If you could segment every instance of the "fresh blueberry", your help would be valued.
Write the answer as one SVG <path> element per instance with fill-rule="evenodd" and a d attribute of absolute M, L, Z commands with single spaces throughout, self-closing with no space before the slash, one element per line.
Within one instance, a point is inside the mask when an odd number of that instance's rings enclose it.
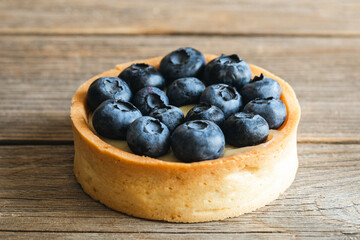
<path fill-rule="evenodd" d="M 116 77 L 102 77 L 95 80 L 90 86 L 87 93 L 87 104 L 92 112 L 100 105 L 100 104 L 106 100 L 111 99 L 125 101 L 130 101 L 131 97 L 132 97 L 132 93 L 129 87 L 126 82 Z"/>
<path fill-rule="evenodd" d="M 225 118 L 226 118 L 242 109 L 242 101 L 241 96 L 237 91 L 235 88 L 225 84 L 214 84 L 216 85 L 212 85 L 208 86 L 202 94 L 200 100 L 201 103 L 205 103 L 210 105 L 214 105 L 218 107 L 224 112 Z"/>
<path fill-rule="evenodd" d="M 253 80 L 246 84 L 241 90 L 241 95 L 243 98 L 244 103 L 248 103 L 250 101 L 258 98 L 261 99 L 272 97 L 276 99 L 279 99 L 281 94 L 281 87 L 279 83 L 275 80 L 271 78 L 265 77 L 263 73 L 259 76 L 255 76 Z"/>
<path fill-rule="evenodd" d="M 237 147 L 243 147 L 256 145 L 261 143 L 266 142 L 269 132 L 269 126 L 265 119 L 259 115 L 250 113 L 239 112 L 229 117 L 225 122 L 222 129 L 225 136 L 226 142 L 231 145 Z"/>
<path fill-rule="evenodd" d="M 139 118 L 132 123 L 128 129 L 126 139 L 128 144 L 130 148 L 135 154 L 148 156 L 151 157 L 158 157 L 167 153 L 170 147 L 170 133 L 166 125 L 159 121 L 159 120 L 152 117 L 145 116 Z"/>
<path fill-rule="evenodd" d="M 253 100 L 246 104 L 246 105 L 243 110 L 245 112 L 251 113 L 258 114 L 264 118 L 268 123 L 270 129 L 278 129 L 284 122 L 287 116 L 287 112 L 285 104 L 281 101 L 281 100 L 270 97 L 271 98 L 263 99 L 257 99 Z"/>
<path fill-rule="evenodd" d="M 181 78 L 176 80 L 170 84 L 167 90 L 167 95 L 171 104 L 172 104 L 179 107 L 184 105 L 195 104 L 199 102 L 200 97 L 202 93 L 205 89 L 205 85 L 198 79 L 193 77 L 189 77 L 185 78 Z"/>
<path fill-rule="evenodd" d="M 180 48 L 168 54 L 161 60 L 159 69 L 160 73 L 164 76 L 168 84 L 172 82 L 177 79 L 187 77 L 200 77 L 206 64 L 206 60 L 203 54 L 197 50 L 189 47 Z"/>
<path fill-rule="evenodd" d="M 252 76 L 251 70 L 248 64 L 237 56 L 236 54 L 230 55 L 226 55 L 222 54 L 221 56 L 209 62 L 206 66 L 204 72 L 204 76 L 203 80 L 207 86 L 213 84 L 224 83 L 235 87 L 239 90 L 247 83 L 249 82 Z"/>
<path fill-rule="evenodd" d="M 222 110 L 214 105 L 211 105 L 203 103 L 194 107 L 188 112 L 186 116 L 185 121 L 200 120 L 207 120 L 215 122 L 215 123 L 221 127 L 223 124 L 225 120 L 225 116 Z"/>
<path fill-rule="evenodd" d="M 185 123 L 177 127 L 173 133 L 171 137 L 171 146 L 175 156 L 179 159 L 187 163 L 199 161 L 219 158 L 223 154 L 225 147 L 225 139 L 220 127 L 211 121 L 203 120 L 193 120 Z"/>
<path fill-rule="evenodd" d="M 133 102 L 136 107 L 141 111 L 143 115 L 148 115 L 151 111 L 153 109 L 157 107 L 161 107 L 169 104 L 169 102 L 168 98 L 165 93 L 161 89 L 154 87 L 145 87 L 138 91 L 135 95 L 133 99 Z"/>
<path fill-rule="evenodd" d="M 107 138 L 116 139 L 125 139 L 127 130 L 129 126 L 133 121 L 142 116 L 141 112 L 132 104 L 128 102 L 123 102 L 118 100 L 114 100 L 110 99 L 105 101 L 94 111 L 92 120 L 93 126 L 96 132 L 100 135 Z"/>
<path fill-rule="evenodd" d="M 153 117 L 160 120 L 163 123 L 167 126 L 170 132 L 173 132 L 174 129 L 184 121 L 184 115 L 182 111 L 182 110 L 177 107 L 170 105 L 169 105 L 162 107 L 153 109 L 150 113 L 149 116 Z"/>
<path fill-rule="evenodd" d="M 125 69 L 120 73 L 119 78 L 120 78 L 127 82 L 133 92 L 135 93 L 141 89 L 145 87 L 150 87 L 148 86 L 156 87 L 162 89 L 166 88 L 165 87 L 165 81 L 164 77 L 160 74 L 156 68 L 150 65 L 143 63 L 135 63 L 137 64 L 133 64 Z"/>

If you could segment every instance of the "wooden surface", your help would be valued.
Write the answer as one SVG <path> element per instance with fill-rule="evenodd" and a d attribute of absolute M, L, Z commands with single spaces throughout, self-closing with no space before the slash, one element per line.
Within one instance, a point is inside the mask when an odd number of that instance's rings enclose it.
<path fill-rule="evenodd" d="M 72 0 L 52 1 L 38 0 L 34 1 L 0 0 L 0 239 L 229 239 L 294 239 L 360 239 L 360 30 L 359 1 L 253 1 L 224 0 L 220 1 L 114 1 L 76 1 Z M 302 108 L 302 117 L 298 134 L 300 167 L 294 184 L 277 200 L 253 213 L 236 218 L 216 222 L 196 224 L 174 224 L 138 219 L 115 212 L 92 200 L 81 190 L 72 173 L 73 147 L 69 111 L 72 96 L 79 85 L 93 75 L 126 61 L 163 55 L 181 46 L 191 46 L 207 53 L 236 53 L 249 62 L 263 67 L 285 79 L 294 87 Z"/>
<path fill-rule="evenodd" d="M 348 236 L 358 236 L 360 220 L 360 168 L 359 164 L 360 152 L 360 144 L 299 144 L 300 167 L 296 179 L 291 188 L 277 200 L 255 212 L 236 218 L 215 222 L 196 224 L 174 224 L 144 220 L 126 216 L 111 210 L 94 201 L 85 194 L 77 183 L 72 171 L 73 155 L 73 146 L 56 146 L 52 145 L 30 146 L 0 146 L 0 168 L 1 174 L 0 185 L 2 190 L 1 199 L 1 229 L 0 236 L 14 236 L 26 238 L 30 236 L 73 236 L 87 238 L 93 236 L 114 237 L 181 238 L 200 238 L 204 239 L 210 236 L 225 239 L 238 236 L 249 237 L 273 237 L 277 238 L 308 237 L 313 238 L 335 236 L 343 237 Z"/>
<path fill-rule="evenodd" d="M 243 35 L 247 34 L 266 35 L 307 35 L 330 36 L 338 35 L 351 36 L 360 36 L 359 21 L 360 2 L 352 0 L 306 0 L 289 2 L 282 0 L 263 1 L 241 0 L 195 0 L 174 1 L 162 0 L 153 1 L 137 0 L 127 0 L 123 1 L 111 0 L 104 1 L 90 0 L 84 1 L 62 0 L 51 1 L 43 0 L 2 0 L 0 4 L 0 32 L 10 34 L 150 34 L 218 34 Z"/>

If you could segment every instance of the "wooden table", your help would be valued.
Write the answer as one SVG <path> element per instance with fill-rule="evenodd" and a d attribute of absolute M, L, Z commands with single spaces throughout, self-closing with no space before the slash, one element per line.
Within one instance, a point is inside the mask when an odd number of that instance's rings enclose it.
<path fill-rule="evenodd" d="M 192 0 L 170 2 L 165 0 L 151 2 L 143 0 L 77 1 L 73 0 L 49 1 L 1 0 L 0 5 L 0 239 L 63 239 L 139 239 L 233 239 L 237 238 L 258 239 L 321 238 L 360 239 L 360 2 L 351 0 L 307 0 L 291 2 L 280 0 L 243 1 L 227 0 L 196 1 Z M 215 222 L 195 224 L 174 224 L 133 218 L 111 210 L 94 201 L 85 194 L 75 180 L 72 170 L 74 152 L 69 112 L 72 96 L 79 85 L 94 75 L 126 61 L 163 55 L 181 46 L 191 46 L 207 53 L 236 53 L 249 62 L 263 67 L 287 80 L 295 89 L 302 107 L 302 118 L 298 134 L 299 169 L 295 182 L 279 199 L 255 212 L 236 218 Z"/>

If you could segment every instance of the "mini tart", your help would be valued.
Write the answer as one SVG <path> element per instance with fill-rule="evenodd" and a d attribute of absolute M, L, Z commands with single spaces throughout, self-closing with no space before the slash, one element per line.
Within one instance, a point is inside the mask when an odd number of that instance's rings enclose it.
<path fill-rule="evenodd" d="M 101 140 L 89 127 L 89 112 L 86 102 L 86 94 L 91 83 L 99 77 L 108 76 L 117 76 L 124 69 L 134 63 L 143 62 L 158 68 L 162 57 L 155 58 L 117 65 L 116 69 L 112 69 L 92 78 L 80 86 L 72 99 L 71 118 L 73 128 L 75 149 L 74 166 L 75 176 L 85 192 L 93 198 L 113 209 L 129 215 L 149 219 L 173 222 L 200 222 L 218 220 L 236 216 L 253 211 L 264 206 L 274 200 L 290 186 L 295 177 L 298 165 L 296 138 L 297 128 L 300 118 L 300 106 L 293 90 L 287 82 L 259 67 L 250 64 L 253 76 L 261 73 L 278 81 L 282 89 L 281 99 L 287 107 L 287 118 L 282 126 L 277 131 L 272 131 L 267 142 L 256 146 L 241 148 L 228 156 L 217 159 L 191 163 L 173 162 L 168 162 L 123 151 Z M 212 55 L 205 55 L 208 62 L 218 56 Z"/>

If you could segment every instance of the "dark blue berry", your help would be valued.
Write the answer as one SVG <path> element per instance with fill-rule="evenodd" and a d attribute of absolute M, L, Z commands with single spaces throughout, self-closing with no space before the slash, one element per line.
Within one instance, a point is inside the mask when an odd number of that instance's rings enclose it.
<path fill-rule="evenodd" d="M 90 86 L 87 93 L 87 104 L 92 112 L 100 105 L 100 104 L 106 100 L 111 99 L 125 101 L 130 101 L 131 97 L 132 97 L 132 93 L 129 87 L 126 82 L 116 77 L 102 77 L 95 80 Z"/>
<path fill-rule="evenodd" d="M 184 121 L 184 115 L 181 109 L 171 105 L 169 105 L 162 107 L 153 109 L 150 113 L 149 116 L 153 117 L 160 120 L 163 123 L 167 126 L 170 132 L 173 132 L 174 129 Z"/>
<path fill-rule="evenodd" d="M 230 55 L 226 55 L 222 54 L 221 56 L 209 62 L 206 66 L 204 72 L 204 76 L 203 80 L 207 86 L 213 84 L 224 83 L 235 87 L 239 90 L 247 83 L 249 82 L 252 76 L 251 70 L 248 64 L 237 56 L 236 54 Z"/>
<path fill-rule="evenodd" d="M 196 120 L 187 122 L 177 127 L 173 133 L 171 137 L 171 146 L 175 156 L 184 162 L 194 162 L 199 161 L 219 158 L 223 154 L 225 147 L 225 139 L 220 127 L 211 121 L 203 120 Z"/>
<path fill-rule="evenodd" d="M 186 78 L 181 78 L 176 80 L 170 84 L 168 88 L 166 93 L 169 99 L 170 103 L 178 107 L 186 105 L 199 103 L 199 100 L 202 93 L 205 89 L 205 85 L 198 79 L 193 77 L 188 77 Z"/>
<path fill-rule="evenodd" d="M 120 78 L 127 82 L 131 89 L 134 93 L 138 92 L 142 88 L 151 86 L 163 89 L 165 88 L 165 81 L 164 77 L 160 74 L 156 68 L 150 65 L 143 63 L 135 63 L 137 64 L 133 64 L 125 69 L 120 73 L 119 78 Z"/>
<path fill-rule="evenodd" d="M 243 147 L 257 145 L 266 142 L 269 132 L 269 126 L 265 119 L 259 115 L 255 115 L 250 113 L 239 112 L 241 113 L 236 113 L 228 118 L 225 122 L 222 129 L 225 136 L 226 142 L 231 145 L 237 147 Z"/>
<path fill-rule="evenodd" d="M 214 105 L 218 107 L 224 112 L 225 118 L 226 118 L 242 109 L 242 101 L 241 96 L 237 91 L 235 88 L 225 84 L 214 84 L 216 85 L 212 85 L 208 86 L 202 94 L 200 100 L 201 103 L 205 103 L 210 105 Z"/>
<path fill-rule="evenodd" d="M 270 129 L 278 129 L 284 122 L 287 116 L 287 112 L 285 104 L 281 101 L 282 100 L 272 98 L 268 98 L 266 99 L 258 99 L 250 101 L 244 108 L 243 111 L 246 112 L 251 113 L 258 114 L 264 118 L 268 123 Z"/>
<path fill-rule="evenodd" d="M 166 125 L 159 121 L 159 120 L 152 117 L 145 116 L 139 118 L 132 123 L 129 128 L 127 132 L 126 140 L 130 148 L 135 154 L 148 156 L 151 157 L 158 157 L 165 154 L 169 151 L 170 145 L 170 133 Z"/>
<path fill-rule="evenodd" d="M 92 120 L 93 126 L 96 132 L 100 135 L 107 138 L 116 139 L 125 139 L 127 130 L 129 126 L 133 121 L 142 116 L 141 112 L 132 104 L 128 102 L 116 101 L 111 99 L 104 102 L 94 111 Z"/>
<path fill-rule="evenodd" d="M 145 87 L 138 91 L 135 95 L 133 99 L 133 104 L 141 111 L 143 115 L 148 115 L 151 111 L 152 110 L 157 107 L 162 107 L 169 104 L 169 102 L 168 98 L 165 93 L 161 89 L 154 87 Z"/>
<path fill-rule="evenodd" d="M 272 97 L 276 99 L 279 99 L 281 94 L 281 87 L 279 83 L 275 80 L 271 78 L 266 77 L 262 74 L 259 76 L 255 76 L 253 80 L 246 84 L 241 90 L 241 94 L 244 103 L 248 103 L 250 101 L 258 98 L 261 99 Z"/>
<path fill-rule="evenodd" d="M 161 60 L 159 69 L 160 73 L 164 76 L 168 85 L 172 82 L 177 79 L 187 77 L 201 77 L 204 68 L 206 64 L 206 60 L 203 54 L 197 50 L 189 47 L 180 48 L 168 54 Z"/>
<path fill-rule="evenodd" d="M 225 116 L 222 110 L 214 105 L 211 105 L 203 103 L 194 107 L 188 112 L 186 116 L 185 121 L 200 120 L 207 120 L 215 122 L 215 123 L 221 127 L 223 124 L 225 120 Z"/>

